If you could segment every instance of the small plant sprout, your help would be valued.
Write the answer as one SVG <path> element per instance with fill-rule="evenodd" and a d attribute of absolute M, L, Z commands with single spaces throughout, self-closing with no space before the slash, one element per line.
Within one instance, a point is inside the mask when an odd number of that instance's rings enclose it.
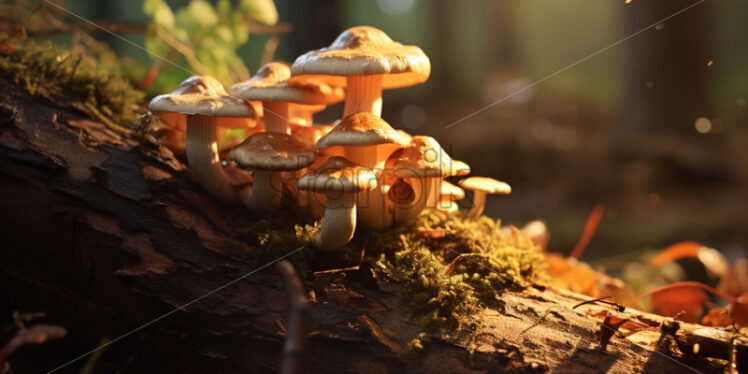
<path fill-rule="evenodd" d="M 317 150 L 334 154 L 340 153 L 332 147 L 341 148 L 345 158 L 354 163 L 369 169 L 382 169 L 388 156 L 404 145 L 401 135 L 386 122 L 371 112 L 362 112 L 344 117 L 332 130 L 317 142 Z M 378 187 L 367 193 L 358 194 L 360 208 L 359 213 L 363 226 L 374 229 L 380 229 L 389 225 L 384 209 L 385 202 L 382 188 Z M 377 184 L 383 185 L 380 179 Z"/>
<path fill-rule="evenodd" d="M 228 94 L 220 83 L 212 77 L 193 76 L 184 81 L 173 93 L 158 96 L 150 102 L 150 110 L 171 120 L 177 115 L 184 116 L 186 131 L 186 139 L 185 150 L 189 166 L 199 183 L 222 202 L 233 203 L 238 202 L 239 197 L 230 180 L 226 175 L 220 162 L 218 150 L 217 128 L 249 128 L 255 126 L 258 110 L 244 101 Z"/>
<path fill-rule="evenodd" d="M 346 86 L 346 101 L 343 116 L 364 112 L 369 112 L 381 117 L 382 101 L 382 89 L 390 89 L 409 86 L 424 82 L 429 78 L 431 68 L 429 59 L 419 47 L 408 46 L 395 42 L 379 29 L 367 26 L 357 26 L 345 31 L 328 47 L 308 52 L 296 59 L 291 68 L 293 76 L 292 80 L 303 80 L 310 76 L 319 76 L 332 86 Z"/>
<path fill-rule="evenodd" d="M 337 250 L 346 245 L 353 237 L 357 223 L 356 196 L 359 192 L 368 191 L 377 188 L 377 178 L 372 170 L 353 163 L 340 156 L 333 156 L 316 170 L 305 175 L 298 181 L 299 189 L 325 193 L 327 198 L 321 233 L 315 240 L 315 246 L 324 250 Z"/>
<path fill-rule="evenodd" d="M 468 218 L 473 219 L 478 219 L 484 210 L 486 197 L 487 194 L 511 194 L 511 187 L 506 183 L 491 178 L 483 177 L 471 177 L 460 181 L 459 184 L 463 188 L 474 192 L 473 206 L 468 213 Z"/>
<path fill-rule="evenodd" d="M 230 93 L 249 101 L 263 101 L 265 131 L 291 134 L 291 129 L 289 121 L 291 107 L 297 107 L 296 112 L 305 113 L 305 122 L 311 118 L 311 113 L 324 109 L 326 105 L 332 104 L 342 100 L 343 96 L 341 91 L 317 80 L 310 79 L 297 81 L 293 84 L 289 84 L 290 70 L 286 64 L 278 62 L 271 62 L 261 67 L 251 79 L 234 85 L 230 88 Z"/>
<path fill-rule="evenodd" d="M 253 135 L 231 150 L 229 158 L 242 168 L 254 170 L 254 182 L 252 193 L 246 204 L 252 210 L 264 211 L 277 209 L 282 206 L 284 187 L 282 181 L 282 171 L 293 171 L 302 169 L 310 165 L 314 160 L 316 156 L 313 148 L 302 143 L 288 134 L 271 132 L 264 132 Z"/>

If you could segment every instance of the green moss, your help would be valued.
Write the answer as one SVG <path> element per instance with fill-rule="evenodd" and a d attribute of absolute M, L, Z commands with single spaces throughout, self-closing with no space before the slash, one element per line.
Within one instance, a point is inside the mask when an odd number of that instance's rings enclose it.
<path fill-rule="evenodd" d="M 422 324 L 425 329 L 447 325 L 461 327 L 468 321 L 465 317 L 486 304 L 495 301 L 507 287 L 522 287 L 544 278 L 542 254 L 532 241 L 513 227 L 502 233 L 500 223 L 484 216 L 475 221 L 466 219 L 460 215 L 450 215 L 436 211 L 424 211 L 410 225 L 381 233 L 369 235 L 367 253 L 379 252 L 380 260 L 392 275 L 406 285 L 406 292 L 403 298 L 413 310 L 414 314 L 421 317 Z"/>
<path fill-rule="evenodd" d="M 312 270 L 328 269 L 355 264 L 357 256 L 365 246 L 367 258 L 378 258 L 380 267 L 392 277 L 405 285 L 403 300 L 421 322 L 423 330 L 445 326 L 461 328 L 468 324 L 471 313 L 494 301 L 509 287 L 522 287 L 544 278 L 542 254 L 532 241 L 513 228 L 502 234 L 501 224 L 485 216 L 474 222 L 459 215 L 449 215 L 436 211 L 424 211 L 412 222 L 405 226 L 377 232 L 359 232 L 353 242 L 340 252 L 321 252 L 314 249 L 311 243 L 320 228 L 320 223 L 312 220 L 305 221 L 297 215 L 281 212 L 259 215 L 237 214 L 232 221 L 235 229 L 242 239 L 259 248 L 257 265 L 265 264 L 299 247 L 304 247 L 304 256 L 294 256 L 290 258 L 303 278 L 312 279 Z M 417 348 L 420 342 L 413 341 L 413 347 Z M 334 263 L 337 257 L 346 259 Z"/>
<path fill-rule="evenodd" d="M 288 259 L 303 278 L 309 278 L 311 274 L 309 263 L 306 259 L 315 257 L 312 242 L 320 228 L 319 223 L 309 219 L 304 219 L 300 215 L 285 211 L 272 212 L 259 214 L 252 214 L 243 209 L 235 212 L 230 222 L 240 238 L 249 244 L 258 248 L 256 263 L 259 266 L 275 260 L 298 248 L 302 248 L 303 256 L 289 256 Z"/>
<path fill-rule="evenodd" d="M 22 38 L 8 38 L 0 35 L 0 80 L 4 84 L 19 87 L 31 94 L 67 104 L 79 104 L 79 108 L 85 110 L 114 130 L 124 134 L 129 134 L 133 123 L 140 112 L 144 112 L 144 93 L 132 87 L 129 81 L 122 78 L 114 68 L 97 65 L 95 60 L 82 55 L 75 55 L 69 50 L 52 45 L 51 43 Z"/>

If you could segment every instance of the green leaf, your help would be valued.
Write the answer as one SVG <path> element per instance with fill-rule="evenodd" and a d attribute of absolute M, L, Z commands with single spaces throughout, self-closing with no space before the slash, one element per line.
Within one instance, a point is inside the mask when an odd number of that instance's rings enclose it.
<path fill-rule="evenodd" d="M 154 33 L 148 33 L 145 37 L 145 49 L 152 53 L 148 54 L 151 59 L 156 60 L 160 60 L 156 55 L 164 57 L 169 53 L 170 47 L 160 38 Z"/>
<path fill-rule="evenodd" d="M 170 7 L 162 0 L 146 0 L 143 5 L 143 9 L 144 13 L 152 18 L 154 24 L 166 30 L 173 28 L 174 24 L 174 15 Z"/>
<path fill-rule="evenodd" d="M 192 0 L 187 7 L 180 8 L 176 14 L 176 25 L 185 30 L 191 41 L 198 40 L 212 27 L 219 22 L 219 18 L 211 4 L 203 0 Z"/>
<path fill-rule="evenodd" d="M 240 0 L 239 6 L 240 10 L 254 20 L 270 25 L 278 23 L 278 13 L 275 5 L 272 0 Z"/>

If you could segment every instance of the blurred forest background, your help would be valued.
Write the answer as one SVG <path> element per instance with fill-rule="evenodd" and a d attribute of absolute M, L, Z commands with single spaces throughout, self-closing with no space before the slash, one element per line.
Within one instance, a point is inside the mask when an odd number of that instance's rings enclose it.
<path fill-rule="evenodd" d="M 291 62 L 305 51 L 328 45 L 342 30 L 355 25 L 370 25 L 382 29 L 398 42 L 420 46 L 432 60 L 432 77 L 423 85 L 385 92 L 383 117 L 395 127 L 435 137 L 451 155 L 472 165 L 475 174 L 503 179 L 513 185 L 513 195 L 490 198 L 486 214 L 520 226 L 539 217 L 547 222 L 551 235 L 549 250 L 568 253 L 574 245 L 593 206 L 603 204 L 606 212 L 584 258 L 594 264 L 612 267 L 640 255 L 644 250 L 660 248 L 680 240 L 694 240 L 723 251 L 731 258 L 748 256 L 748 51 L 748 1 L 706 1 L 666 21 L 657 22 L 698 1 L 674 0 L 521 0 L 322 0 L 316 1 L 276 0 L 278 22 L 273 30 L 281 35 L 253 34 L 237 51 L 251 74 L 260 64 L 267 48 L 277 47 L 274 58 Z M 141 0 L 68 0 L 59 3 L 86 19 L 107 23 L 148 24 Z M 133 59 L 130 75 L 139 83 L 153 61 L 145 52 L 103 32 L 95 36 L 109 43 L 119 55 Z M 148 89 L 151 95 L 170 90 L 189 73 L 166 66 Z M 657 25 L 530 88 L 525 87 L 640 30 Z M 321 123 L 334 121 L 342 109 L 337 105 L 320 114 Z M 146 42 L 142 33 L 123 33 L 126 38 L 141 46 Z M 172 10 L 188 5 L 189 0 L 168 0 Z M 71 35 L 62 35 L 59 42 L 70 42 Z M 491 107 L 472 116 L 464 118 L 493 103 Z"/>

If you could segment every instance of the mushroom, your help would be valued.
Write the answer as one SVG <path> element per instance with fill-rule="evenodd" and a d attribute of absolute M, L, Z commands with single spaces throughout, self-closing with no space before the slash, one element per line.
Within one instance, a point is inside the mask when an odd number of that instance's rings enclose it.
<path fill-rule="evenodd" d="M 369 191 L 377 187 L 377 178 L 373 171 L 339 156 L 332 156 L 319 169 L 304 175 L 298 182 L 299 189 L 324 193 L 327 198 L 321 233 L 315 240 L 315 246 L 324 250 L 333 250 L 341 248 L 351 240 L 354 234 L 357 222 L 356 201 L 357 192 Z"/>
<path fill-rule="evenodd" d="M 320 139 L 331 131 L 335 127 L 332 125 L 317 124 L 309 126 L 302 125 L 298 125 L 292 122 L 291 125 L 291 135 L 298 139 L 298 140 L 302 142 L 310 145 L 314 147 Z"/>
<path fill-rule="evenodd" d="M 470 166 L 464 162 L 462 161 L 456 160 L 452 160 L 451 170 L 453 176 L 465 176 L 469 174 L 470 174 L 471 170 Z"/>
<path fill-rule="evenodd" d="M 463 199 L 465 196 L 464 190 L 460 188 L 445 180 L 440 181 L 440 189 L 438 201 L 435 208 L 439 210 L 445 211 L 451 213 L 455 212 L 455 208 L 458 207 L 455 201 Z"/>
<path fill-rule="evenodd" d="M 393 215 L 395 224 L 399 224 L 416 215 L 426 207 L 435 208 L 438 204 L 439 192 L 440 188 L 438 184 L 443 178 L 453 175 L 452 166 L 452 160 L 435 139 L 427 136 L 415 136 L 405 147 L 393 153 L 387 160 L 385 166 L 386 173 L 391 177 L 403 178 L 411 185 L 414 192 L 414 197 L 411 203 L 404 205 L 391 199 L 389 200 L 395 206 L 389 210 Z"/>
<path fill-rule="evenodd" d="M 384 162 L 390 154 L 403 146 L 402 136 L 386 122 L 371 112 L 361 112 L 344 117 L 331 131 L 317 141 L 317 150 L 327 153 L 336 154 L 335 149 L 327 149 L 334 147 L 341 147 L 345 158 L 352 162 L 373 170 L 377 173 L 383 168 Z M 380 229 L 389 225 L 384 206 L 385 202 L 382 188 L 378 188 L 368 193 L 358 195 L 359 214 L 362 226 L 374 229 Z"/>
<path fill-rule="evenodd" d="M 309 76 L 321 76 L 329 85 L 346 87 L 346 100 L 343 116 L 364 112 L 370 112 L 380 117 L 382 106 L 382 89 L 389 89 L 410 86 L 427 81 L 430 74 L 430 61 L 421 49 L 415 46 L 408 46 L 395 42 L 379 29 L 367 26 L 357 26 L 349 29 L 340 34 L 329 47 L 307 52 L 296 59 L 291 68 L 293 77 L 292 81 L 305 79 Z"/>
<path fill-rule="evenodd" d="M 314 124 L 313 115 L 327 108 L 327 106 L 335 104 L 341 101 L 345 98 L 345 90 L 341 87 L 334 87 L 328 86 L 333 91 L 329 92 L 325 90 L 327 102 L 323 105 L 308 105 L 298 104 L 289 106 L 289 121 L 293 124 L 301 126 L 311 126 Z M 308 80 L 309 84 L 323 85 L 317 80 Z M 292 83 L 294 86 L 296 83 Z"/>
<path fill-rule="evenodd" d="M 459 181 L 459 185 L 463 188 L 474 192 L 473 206 L 468 213 L 468 218 L 473 219 L 477 219 L 482 213 L 485 206 L 486 194 L 511 194 L 511 187 L 506 183 L 491 178 L 483 177 L 471 177 Z"/>
<path fill-rule="evenodd" d="M 316 156 L 313 148 L 299 141 L 290 135 L 282 133 L 270 132 L 264 132 L 253 135 L 231 150 L 229 158 L 242 168 L 253 170 L 253 189 L 247 205 L 254 210 L 270 210 L 280 208 L 284 190 L 280 171 L 293 171 L 305 168 L 313 162 Z"/>
<path fill-rule="evenodd" d="M 231 203 L 239 201 L 237 194 L 223 170 L 219 157 L 217 142 L 217 128 L 248 128 L 257 121 L 253 120 L 261 109 L 250 105 L 244 101 L 228 94 L 220 83 L 212 77 L 193 76 L 182 82 L 178 88 L 172 93 L 158 96 L 150 102 L 150 110 L 171 120 L 184 118 L 186 130 L 185 149 L 188 164 L 199 183 L 216 197 L 225 202 Z"/>
<path fill-rule="evenodd" d="M 335 126 L 329 125 L 319 125 L 305 126 L 297 125 L 291 122 L 291 135 L 299 141 L 308 145 L 314 147 L 319 139 L 330 131 Z M 324 195 L 309 191 L 299 190 L 297 195 L 299 207 L 307 211 L 308 214 L 313 217 L 320 217 L 324 211 Z M 307 168 L 313 170 L 318 168 L 322 164 L 331 156 L 337 155 L 342 157 L 342 152 L 334 153 L 326 153 L 320 152 L 313 163 Z M 303 169 L 296 172 L 294 178 L 298 179 L 307 172 L 307 169 Z"/>
<path fill-rule="evenodd" d="M 361 112 L 344 117 L 331 131 L 317 141 L 317 150 L 337 146 L 342 146 L 345 157 L 353 162 L 368 168 L 382 167 L 384 162 L 390 154 L 407 143 L 403 140 L 402 135 L 377 115 L 369 112 Z"/>
<path fill-rule="evenodd" d="M 278 62 L 271 62 L 261 67 L 251 79 L 234 85 L 230 89 L 230 93 L 249 101 L 263 101 L 265 125 L 266 131 L 290 134 L 291 130 L 289 123 L 289 108 L 295 105 L 301 106 L 297 109 L 305 114 L 307 120 L 311 118 L 311 113 L 322 110 L 325 106 L 342 100 L 343 96 L 340 90 L 314 79 L 298 80 L 293 84 L 289 84 L 290 68 L 285 64 Z"/>

